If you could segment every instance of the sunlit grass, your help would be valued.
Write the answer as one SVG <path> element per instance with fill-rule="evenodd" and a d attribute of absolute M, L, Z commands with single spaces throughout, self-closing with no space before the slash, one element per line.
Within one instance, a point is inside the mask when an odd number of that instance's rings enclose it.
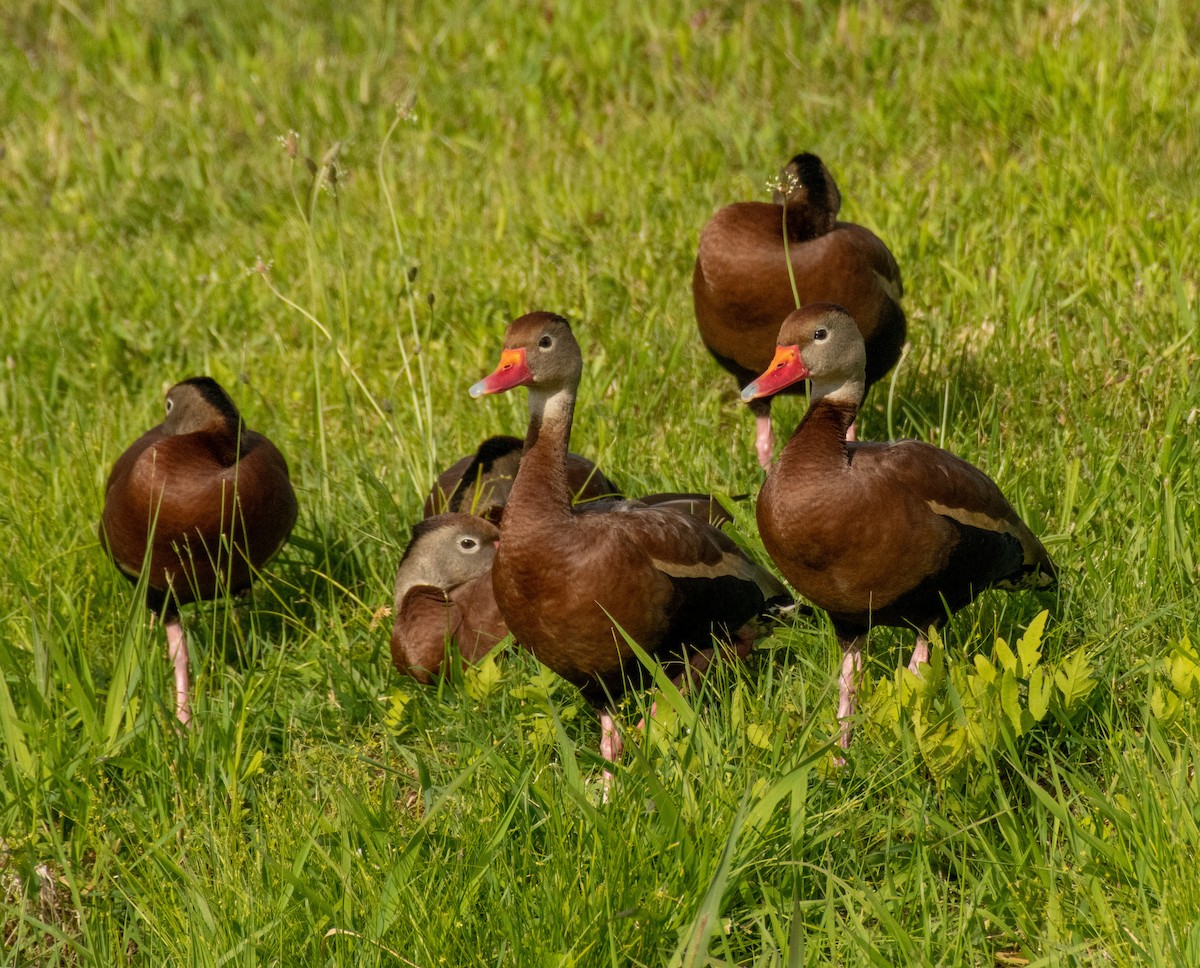
<path fill-rule="evenodd" d="M 1031 965 L 1200 963 L 1197 764 L 1200 682 L 1187 671 L 1197 630 L 1197 201 L 1197 19 L 1187 4 L 712 5 L 656 14 L 639 5 L 332 4 L 19 1 L 0 14 L 0 541 L 0 964 Z M 911 344 L 891 383 L 874 389 L 860 423 L 865 437 L 916 436 L 945 445 L 993 475 L 1050 549 L 1063 574 L 1042 645 L 1049 662 L 1084 649 L 1097 683 L 1084 704 L 937 780 L 911 729 L 864 728 L 844 770 L 830 766 L 837 646 L 824 621 L 803 619 L 768 638 L 745 668 L 716 670 L 699 694 L 665 702 L 644 741 L 633 735 L 609 803 L 599 803 L 598 726 L 575 692 L 518 653 L 425 690 L 392 674 L 386 649 L 393 570 L 433 473 L 491 434 L 524 427 L 521 398 L 474 404 L 464 389 L 492 367 L 506 320 L 536 307 L 572 316 L 587 356 L 573 444 L 632 492 L 682 488 L 741 494 L 759 486 L 748 415 L 695 336 L 688 288 L 698 229 L 719 204 L 764 196 L 765 180 L 799 149 L 820 153 L 842 188 L 844 215 L 885 238 L 903 270 Z M 177 730 L 164 640 L 101 550 L 96 534 L 104 479 L 115 456 L 159 415 L 164 386 L 200 372 L 215 376 L 288 457 L 302 508 L 295 535 L 248 599 L 189 608 L 198 728 Z M 1033 596 L 986 595 L 946 628 L 947 658 L 963 674 L 1002 637 L 1013 643 L 1043 605 Z M 890 677 L 911 636 L 881 629 L 867 657 L 871 682 Z M 743 505 L 730 531 L 760 555 L 751 505 Z M 793 399 L 775 407 L 782 432 L 804 406 Z M 620 717 L 628 726 L 648 708 L 644 696 Z"/>

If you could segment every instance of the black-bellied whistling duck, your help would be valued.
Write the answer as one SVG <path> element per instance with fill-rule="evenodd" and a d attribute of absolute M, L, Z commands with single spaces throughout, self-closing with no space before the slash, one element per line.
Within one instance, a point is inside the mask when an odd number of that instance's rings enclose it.
<path fill-rule="evenodd" d="M 391 638 L 391 657 L 396 668 L 426 684 L 440 674 L 447 641 L 453 641 L 465 660 L 477 662 L 509 632 L 496 604 L 492 588 L 491 568 L 500 536 L 498 528 L 488 520 L 470 514 L 445 513 L 422 520 L 415 527 L 396 576 L 394 622 Z"/>
<path fill-rule="evenodd" d="M 177 608 L 191 602 L 247 590 L 255 573 L 279 550 L 290 534 L 297 517 L 297 506 L 285 459 L 269 439 L 245 427 L 234 403 L 220 385 L 209 377 L 193 377 L 172 387 L 165 396 L 166 419 L 136 440 L 116 461 L 107 482 L 100 537 L 117 567 L 135 585 L 146 567 L 147 606 L 163 618 L 175 675 L 177 719 L 186 724 L 190 721 L 188 651 Z"/>
<path fill-rule="evenodd" d="M 735 652 L 744 655 L 754 645 L 750 622 L 777 600 L 790 601 L 780 581 L 750 560 L 722 531 L 688 514 L 633 502 L 604 502 L 572 508 L 565 466 L 576 395 L 582 372 L 582 352 L 565 318 L 539 311 L 514 320 L 507 329 L 499 365 L 493 373 L 469 388 L 474 397 L 528 385 L 530 418 L 524 453 L 501 524 L 501 543 L 493 565 L 493 586 L 499 608 L 515 638 L 557 673 L 582 689 L 584 696 L 601 710 L 602 756 L 615 762 L 621 746 L 611 715 L 610 702 L 641 681 L 641 668 L 616 626 L 672 671 L 703 670 L 715 655 L 714 635 L 732 641 Z"/>
<path fill-rule="evenodd" d="M 913 627 L 919 632 L 909 668 L 916 673 L 928 656 L 927 634 L 986 588 L 1050 587 L 1057 573 L 1046 551 L 990 478 L 972 465 L 938 447 L 914 439 L 885 443 L 848 442 L 844 436 L 862 400 L 866 383 L 864 342 L 851 316 L 839 306 L 817 304 L 794 311 L 782 325 L 771 367 L 743 390 L 744 401 L 764 398 L 807 379 L 812 381 L 810 407 L 764 482 L 757 502 L 757 520 L 765 549 L 800 595 L 829 612 L 843 653 L 839 707 L 842 747 L 848 746 L 855 688 L 868 628 L 874 625 Z"/>
<path fill-rule="evenodd" d="M 493 436 L 484 441 L 474 454 L 462 458 L 441 473 L 424 503 L 423 512 L 426 518 L 449 512 L 469 513 L 499 524 L 519 465 L 524 442 L 513 436 Z M 589 460 L 575 453 L 568 453 L 566 462 L 568 486 L 574 505 L 613 499 L 620 501 L 627 500 L 621 490 Z M 727 523 L 733 518 L 713 495 L 688 492 L 663 492 L 650 494 L 637 499 L 642 503 L 686 512 L 718 526 Z M 733 500 L 744 500 L 749 495 L 738 495 Z"/>
<path fill-rule="evenodd" d="M 474 454 L 463 457 L 440 474 L 424 504 L 424 517 L 447 512 L 463 512 L 476 515 L 498 523 L 520 463 L 523 441 L 515 436 L 499 435 L 485 439 Z M 582 502 L 609 496 L 620 496 L 617 487 L 590 460 L 570 452 L 566 461 L 568 482 L 573 501 Z"/>
<path fill-rule="evenodd" d="M 782 321 L 798 306 L 820 301 L 845 306 L 855 320 L 866 343 L 866 387 L 883 377 L 899 360 L 906 337 L 906 318 L 899 304 L 902 293 L 901 275 L 893 255 L 875 234 L 860 225 L 837 221 L 841 198 L 831 174 L 816 155 L 805 153 L 795 156 L 783 171 L 772 202 L 741 202 L 721 208 L 702 229 L 693 277 L 694 308 L 701 339 L 717 361 L 743 386 L 767 368 Z M 768 397 L 750 402 L 756 418 L 756 447 L 760 465 L 769 470 L 774 445 Z M 787 243 L 796 289 L 794 296 L 785 258 L 783 226 L 786 209 Z M 802 392 L 801 386 L 784 392 Z"/>

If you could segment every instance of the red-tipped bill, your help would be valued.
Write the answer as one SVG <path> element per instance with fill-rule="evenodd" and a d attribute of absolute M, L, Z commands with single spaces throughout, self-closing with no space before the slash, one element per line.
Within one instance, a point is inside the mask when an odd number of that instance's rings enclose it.
<path fill-rule="evenodd" d="M 799 381 L 810 378 L 810 371 L 802 359 L 798 345 L 780 346 L 777 350 L 768 370 L 742 390 L 741 399 L 745 402 L 772 395 Z"/>
<path fill-rule="evenodd" d="M 492 373 L 469 388 L 469 393 L 472 398 L 505 391 L 532 382 L 533 376 L 526 362 L 526 352 L 524 348 L 503 349 L 498 367 Z"/>

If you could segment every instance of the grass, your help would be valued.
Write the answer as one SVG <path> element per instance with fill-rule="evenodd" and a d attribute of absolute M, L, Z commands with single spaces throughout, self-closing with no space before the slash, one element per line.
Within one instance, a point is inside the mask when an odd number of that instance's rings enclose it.
<path fill-rule="evenodd" d="M 634 3 L 359 5 L 19 0 L 0 13 L 0 357 L 0 537 L 0 872 L 4 964 L 621 965 L 1171 965 L 1200 963 L 1198 680 L 1189 678 L 1197 615 L 1197 154 L 1200 20 L 1191 4 L 710 4 L 657 15 Z M 866 723 L 845 770 L 829 767 L 837 645 L 820 621 L 777 631 L 744 668 L 716 670 L 700 696 L 661 702 L 662 720 L 629 755 L 609 804 L 598 804 L 597 724 L 571 689 L 516 653 L 429 690 L 398 680 L 387 661 L 385 612 L 395 565 L 432 474 L 491 433 L 521 430 L 523 400 L 469 401 L 464 389 L 493 365 L 507 318 L 540 307 L 575 317 L 588 359 L 573 444 L 632 490 L 758 488 L 750 419 L 695 337 L 688 286 L 698 228 L 718 204 L 765 196 L 765 181 L 800 149 L 819 152 L 842 187 L 845 217 L 876 229 L 904 270 L 911 345 L 889 388 L 873 391 L 860 432 L 933 439 L 988 470 L 1046 542 L 1064 574 L 1042 645 L 1049 662 L 1083 652 L 1095 686 L 1084 702 L 939 774 L 913 722 Z M 215 376 L 290 459 L 302 506 L 296 534 L 248 600 L 190 608 L 198 729 L 177 731 L 163 637 L 103 555 L 95 535 L 105 475 L 120 450 L 159 416 L 163 386 L 199 372 Z M 1042 606 L 1032 597 L 988 594 L 947 628 L 949 682 L 1026 627 Z M 886 686 L 908 637 L 881 630 L 868 657 L 871 678 Z M 732 532 L 760 553 L 748 507 Z M 802 402 L 780 402 L 777 423 L 797 420 Z"/>

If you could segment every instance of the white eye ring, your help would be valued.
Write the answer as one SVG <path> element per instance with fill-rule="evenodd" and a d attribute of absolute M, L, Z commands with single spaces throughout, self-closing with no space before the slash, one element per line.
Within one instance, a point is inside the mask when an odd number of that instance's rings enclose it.
<path fill-rule="evenodd" d="M 459 539 L 458 545 L 461 551 L 472 554 L 478 551 L 479 545 L 476 539 L 468 536 L 464 536 Z"/>
<path fill-rule="evenodd" d="M 172 398 L 168 397 L 165 403 L 166 412 L 169 414 L 173 408 L 174 402 Z"/>
<path fill-rule="evenodd" d="M 548 335 L 543 335 L 539 340 L 537 345 L 540 350 L 549 350 L 553 345 L 553 338 Z"/>

